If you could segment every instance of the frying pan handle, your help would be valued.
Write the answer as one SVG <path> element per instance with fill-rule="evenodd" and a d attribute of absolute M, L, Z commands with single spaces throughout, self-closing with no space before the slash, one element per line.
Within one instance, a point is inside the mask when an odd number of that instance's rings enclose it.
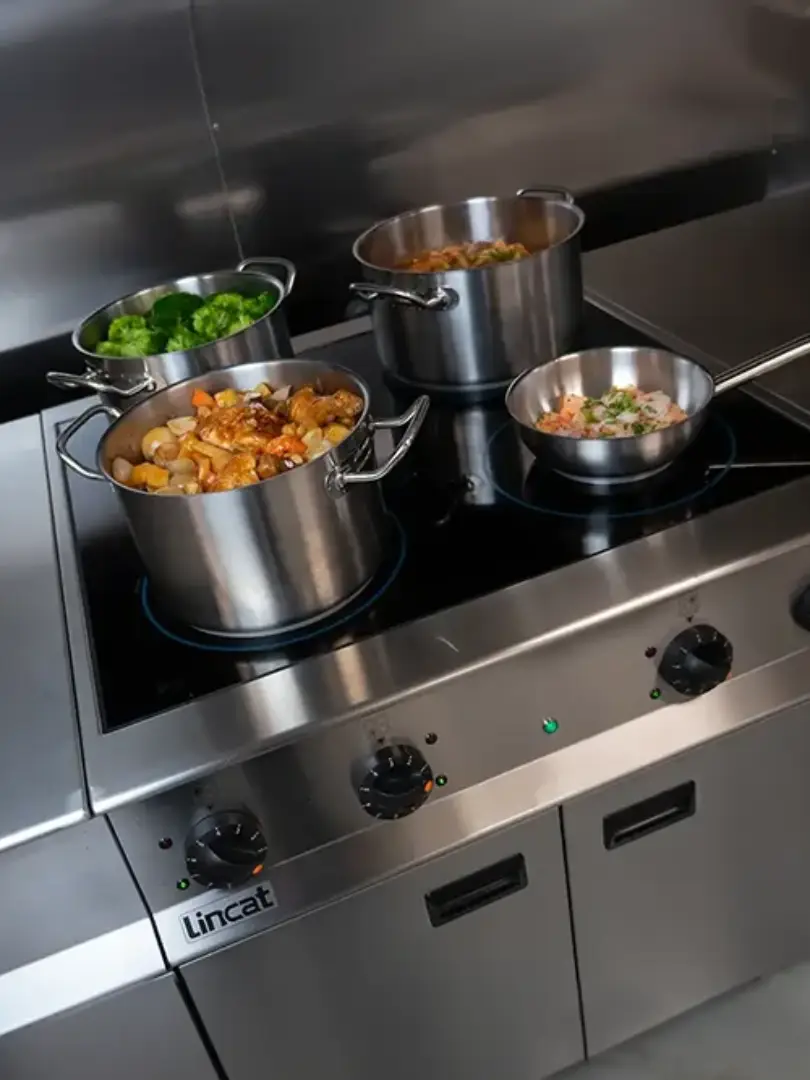
<path fill-rule="evenodd" d="M 810 355 L 810 336 L 802 336 L 776 349 L 749 360 L 719 375 L 714 381 L 714 395 L 720 394 L 780 368 L 804 356 Z"/>

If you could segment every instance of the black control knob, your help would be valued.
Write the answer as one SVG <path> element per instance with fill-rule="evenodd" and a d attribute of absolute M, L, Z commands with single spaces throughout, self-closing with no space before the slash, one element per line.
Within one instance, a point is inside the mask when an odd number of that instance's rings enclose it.
<path fill-rule="evenodd" d="M 423 805 L 433 788 L 434 784 L 431 768 L 423 756 L 415 747 L 405 744 L 383 746 L 359 765 L 355 772 L 355 787 L 362 807 L 369 815 L 382 819 L 391 820 L 408 815 Z"/>
<path fill-rule="evenodd" d="M 662 655 L 658 670 L 660 678 L 675 690 L 687 697 L 699 696 L 720 685 L 730 675 L 733 659 L 733 648 L 731 642 L 717 629 L 707 624 L 700 624 L 685 629 L 669 642 Z"/>
<path fill-rule="evenodd" d="M 185 848 L 186 865 L 190 877 L 204 887 L 231 888 L 243 885 L 262 870 L 267 847 L 259 822 L 252 814 L 242 811 L 226 811 L 214 813 L 200 820 L 188 835 Z"/>

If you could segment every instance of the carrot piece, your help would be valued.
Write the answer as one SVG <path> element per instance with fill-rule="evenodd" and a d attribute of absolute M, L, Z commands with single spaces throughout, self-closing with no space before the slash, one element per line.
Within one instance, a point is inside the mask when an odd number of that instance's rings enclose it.
<path fill-rule="evenodd" d="M 194 408 L 204 406 L 212 407 L 216 405 L 215 399 L 205 391 L 201 389 L 194 389 L 192 396 L 191 403 Z"/>

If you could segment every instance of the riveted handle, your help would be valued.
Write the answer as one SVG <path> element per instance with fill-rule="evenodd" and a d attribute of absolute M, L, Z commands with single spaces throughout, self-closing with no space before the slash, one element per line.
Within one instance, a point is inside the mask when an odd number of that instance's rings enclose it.
<path fill-rule="evenodd" d="M 85 465 L 72 456 L 68 448 L 69 442 L 90 419 L 97 415 L 104 413 L 115 421 L 122 415 L 121 411 L 103 402 L 88 409 L 70 423 L 58 436 L 56 442 L 57 453 L 64 465 L 84 478 L 102 481 L 108 479 L 102 472 Z"/>
<path fill-rule="evenodd" d="M 370 430 L 395 429 L 406 427 L 406 431 L 387 460 L 377 468 L 369 471 L 351 472 L 348 467 L 338 468 L 330 473 L 327 480 L 327 485 L 332 494 L 343 494 L 349 485 L 375 483 L 385 478 L 402 460 L 410 450 L 423 424 L 429 408 L 430 400 L 426 395 L 422 395 L 399 417 L 368 421 Z"/>

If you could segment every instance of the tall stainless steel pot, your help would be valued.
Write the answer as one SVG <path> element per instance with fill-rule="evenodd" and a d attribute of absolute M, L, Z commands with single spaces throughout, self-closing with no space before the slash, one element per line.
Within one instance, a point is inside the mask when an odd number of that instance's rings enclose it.
<path fill-rule="evenodd" d="M 391 526 L 380 492 L 380 482 L 409 451 L 430 406 L 427 397 L 420 397 L 401 415 L 391 419 L 372 419 L 369 413 L 369 392 L 366 384 L 349 370 L 310 360 L 281 360 L 244 365 L 185 381 L 152 395 L 124 413 L 106 404 L 93 406 L 69 425 L 58 437 L 57 448 L 63 463 L 84 477 L 110 482 L 116 490 L 153 589 L 166 608 L 185 624 L 211 633 L 234 636 L 263 634 L 319 617 L 347 601 L 373 577 L 384 561 Z M 127 488 L 114 480 L 110 469 L 115 456 L 140 461 L 140 440 L 146 431 L 190 410 L 191 390 L 249 389 L 262 382 L 275 386 L 316 384 L 328 394 L 344 387 L 363 397 L 364 410 L 353 432 L 329 453 L 280 476 L 234 491 L 167 498 Z M 100 441 L 95 469 L 72 458 L 68 443 L 84 423 L 101 411 L 116 420 Z M 381 428 L 407 429 L 386 462 L 376 466 L 373 433 Z"/>
<path fill-rule="evenodd" d="M 63 372 L 49 372 L 46 377 L 52 384 L 64 389 L 84 389 L 97 393 L 106 404 L 128 408 L 159 390 L 190 377 L 251 362 L 294 355 L 282 305 L 294 285 L 296 274 L 295 266 L 284 258 L 268 257 L 246 260 L 235 269 L 190 276 L 161 284 L 121 298 L 99 309 L 84 319 L 72 336 L 73 345 L 85 358 L 86 369 L 82 375 Z M 100 357 L 94 349 L 105 338 L 110 322 L 121 315 L 147 314 L 159 298 L 178 291 L 207 296 L 220 291 L 236 291 L 246 295 L 256 295 L 264 291 L 273 291 L 278 295 L 273 308 L 252 325 L 228 337 L 188 350 L 165 353 L 147 357 Z M 281 277 L 269 273 L 273 269 L 280 271 Z"/>
<path fill-rule="evenodd" d="M 452 387 L 460 390 L 506 384 L 520 372 L 573 349 L 581 316 L 582 288 L 579 237 L 585 219 L 570 193 L 561 188 L 523 189 L 516 196 L 474 198 L 453 205 L 425 207 L 374 225 L 355 242 L 353 252 L 367 280 L 350 285 L 354 293 L 371 302 L 376 343 L 385 369 L 398 379 L 421 387 Z M 528 258 L 468 270 L 422 273 L 396 268 L 421 252 L 463 242 L 499 239 L 523 243 L 532 253 Z"/>

